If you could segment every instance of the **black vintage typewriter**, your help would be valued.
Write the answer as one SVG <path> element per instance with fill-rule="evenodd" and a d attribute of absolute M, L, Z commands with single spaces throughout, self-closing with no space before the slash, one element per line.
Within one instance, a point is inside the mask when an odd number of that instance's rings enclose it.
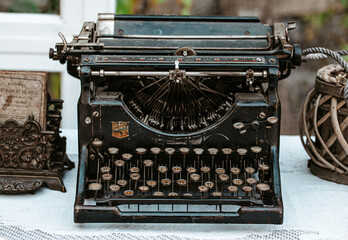
<path fill-rule="evenodd" d="M 288 30 L 295 28 L 295 23 L 264 25 L 257 18 L 247 17 L 148 16 L 100 14 L 97 23 L 85 22 L 80 33 L 69 44 L 61 33 L 62 43 L 56 43 L 56 50 L 50 49 L 50 57 L 63 63 L 67 62 L 68 72 L 81 80 L 81 94 L 78 105 L 79 125 L 79 171 L 75 211 L 75 222 L 161 222 L 266 223 L 281 224 L 283 215 L 278 158 L 279 149 L 280 105 L 277 93 L 277 81 L 287 77 L 293 67 L 301 64 L 301 48 L 289 42 Z"/>

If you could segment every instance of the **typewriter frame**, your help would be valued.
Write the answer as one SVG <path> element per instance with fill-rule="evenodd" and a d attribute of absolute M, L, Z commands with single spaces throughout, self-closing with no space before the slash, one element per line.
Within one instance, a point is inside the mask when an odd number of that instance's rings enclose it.
<path fill-rule="evenodd" d="M 279 158 L 280 104 L 277 94 L 277 88 L 278 80 L 285 78 L 290 74 L 292 66 L 301 65 L 301 51 L 299 46 L 289 44 L 288 40 L 287 31 L 294 28 L 293 23 L 289 23 L 287 27 L 283 24 L 274 24 L 273 29 L 273 35 L 261 36 L 269 42 L 267 47 L 252 46 L 248 48 L 221 48 L 218 52 L 208 48 L 197 49 L 197 55 L 209 50 L 211 55 L 231 55 L 237 58 L 236 62 L 212 63 L 206 63 L 203 68 L 215 70 L 203 72 L 206 74 L 216 74 L 216 69 L 232 77 L 245 77 L 252 81 L 268 80 L 267 100 L 256 95 L 247 93 L 239 94 L 234 107 L 224 119 L 209 127 L 192 133 L 180 134 L 165 133 L 144 124 L 131 114 L 124 103 L 122 94 L 116 93 L 90 100 L 92 83 L 94 77 L 115 76 L 122 76 L 122 69 L 128 70 L 134 68 L 140 69 L 136 74 L 150 74 L 147 70 L 156 71 L 180 70 L 170 61 L 162 64 L 148 63 L 143 71 L 137 59 L 122 63 L 121 67 L 115 63 L 97 62 L 98 59 L 116 56 L 122 52 L 137 51 L 137 47 L 108 47 L 92 38 L 96 25 L 86 21 L 81 32 L 69 45 L 63 40 L 63 44 L 56 44 L 57 51 L 51 50 L 50 57 L 63 63 L 68 59 L 68 71 L 72 75 L 81 79 L 81 95 L 78 103 L 79 153 L 79 166 L 77 190 L 75 204 L 75 222 L 167 222 L 190 223 L 262 223 L 281 224 L 283 220 L 283 208 L 280 183 Z M 86 188 L 86 178 L 88 174 L 88 147 L 94 138 L 100 136 L 108 143 L 116 142 L 111 137 L 104 134 L 113 131 L 104 122 L 113 119 L 113 115 L 119 118 L 114 120 L 131 122 L 129 129 L 130 135 L 134 132 L 147 135 L 148 139 L 157 139 L 159 145 L 165 146 L 170 140 L 189 142 L 197 138 L 204 137 L 206 133 L 217 134 L 223 129 L 232 132 L 231 137 L 237 136 L 238 132 L 230 126 L 226 125 L 227 120 L 237 121 L 242 118 L 250 129 L 256 130 L 260 127 L 263 135 L 267 137 L 269 162 L 273 204 L 266 205 L 237 198 L 205 198 L 195 199 L 184 197 L 162 198 L 143 198 L 139 197 L 119 198 L 109 197 L 99 201 L 100 205 L 93 205 L 85 204 Z M 100 20 L 118 19 L 122 21 L 132 20 L 143 21 L 160 19 L 166 21 L 170 24 L 174 21 L 217 21 L 244 22 L 254 24 L 259 22 L 257 18 L 239 17 L 190 17 L 168 16 L 127 16 L 108 14 L 100 14 Z M 152 204 L 156 205 L 165 204 L 176 205 L 201 204 L 211 204 L 220 208 L 219 212 L 164 211 L 140 211 L 139 206 L 143 204 Z M 174 49 L 163 47 L 151 47 L 138 50 L 144 54 L 149 50 L 166 55 Z M 183 62 L 179 65 L 189 73 L 202 71 L 197 65 Z M 118 206 L 123 204 L 137 204 L 138 211 L 122 212 Z M 221 205 L 239 205 L 239 209 L 235 211 L 221 211 Z M 257 36 L 234 36 L 230 37 L 237 40 L 261 38 Z M 275 116 L 278 121 L 270 126 L 266 119 L 270 116 Z M 251 126 L 256 118 L 258 126 Z M 258 57 L 262 63 L 254 63 Z M 139 146 L 135 139 L 133 146 Z M 136 39 L 140 36 L 128 36 Z M 238 71 L 230 71 L 231 68 Z M 70 48 L 70 52 L 65 51 Z"/>

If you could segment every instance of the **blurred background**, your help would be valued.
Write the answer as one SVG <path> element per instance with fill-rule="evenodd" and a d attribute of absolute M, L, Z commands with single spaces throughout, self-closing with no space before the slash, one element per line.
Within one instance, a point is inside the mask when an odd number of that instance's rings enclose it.
<path fill-rule="evenodd" d="M 348 0 L 228 0 L 98 0 L 0 0 L 0 28 L 1 26 L 1 12 L 7 16 L 11 13 L 33 14 L 54 15 L 64 20 L 63 24 L 69 24 L 69 19 L 74 18 L 69 25 L 76 25 L 73 34 L 78 33 L 82 25 L 83 20 L 97 21 L 97 12 L 109 12 L 113 11 L 119 14 L 132 14 L 153 15 L 164 14 L 187 15 L 257 16 L 265 23 L 296 21 L 298 27 L 290 33 L 292 42 L 301 44 L 303 49 L 315 46 L 321 46 L 335 50 L 342 49 L 348 49 Z M 289 78 L 279 82 L 279 93 L 282 104 L 282 115 L 281 134 L 298 134 L 298 118 L 305 96 L 314 85 L 316 71 L 321 67 L 333 62 L 329 60 L 321 60 L 306 63 L 294 70 Z M 70 94 L 64 94 L 68 89 L 71 83 L 65 83 L 61 80 L 65 70 L 60 68 L 57 71 L 50 67 L 52 63 L 47 63 L 47 70 L 45 61 L 41 70 L 49 71 L 49 92 L 56 98 L 62 97 L 66 102 L 64 107 L 76 112 L 76 98 L 70 99 Z M 71 118 L 68 122 L 63 115 L 63 127 L 68 128 L 77 127 L 70 113 Z M 20 70 L 22 66 L 18 66 L 18 62 L 14 62 L 12 69 Z M 53 44 L 60 41 L 56 36 L 57 31 L 52 39 Z M 80 89 L 75 89 L 73 94 L 78 95 Z M 7 50 L 0 48 L 0 58 L 2 52 Z M 68 40 L 73 36 L 66 34 Z M 79 14 L 84 16 L 77 19 Z M 0 32 L 0 46 L 2 35 Z M 0 60 L 0 68 L 3 68 Z M 32 70 L 38 70 L 35 66 Z"/>

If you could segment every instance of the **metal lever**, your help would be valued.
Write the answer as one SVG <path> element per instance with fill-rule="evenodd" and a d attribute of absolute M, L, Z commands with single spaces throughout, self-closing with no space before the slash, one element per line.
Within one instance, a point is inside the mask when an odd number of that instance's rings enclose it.
<path fill-rule="evenodd" d="M 67 52 L 67 42 L 65 36 L 60 32 L 59 31 L 58 35 L 62 40 L 63 44 L 63 47 L 62 52 L 65 53 Z"/>

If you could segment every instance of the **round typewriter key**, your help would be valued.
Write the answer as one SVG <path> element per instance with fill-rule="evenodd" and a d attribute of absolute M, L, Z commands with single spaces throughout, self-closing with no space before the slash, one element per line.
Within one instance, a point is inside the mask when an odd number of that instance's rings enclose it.
<path fill-rule="evenodd" d="M 127 185 L 127 180 L 118 180 L 117 182 L 119 186 L 124 187 Z"/>
<path fill-rule="evenodd" d="M 187 182 L 185 179 L 179 179 L 175 182 L 180 186 L 186 186 Z"/>
<path fill-rule="evenodd" d="M 113 192 L 118 192 L 120 190 L 120 186 L 115 184 L 111 185 L 110 184 L 109 189 Z"/>
<path fill-rule="evenodd" d="M 124 160 L 128 160 L 127 161 L 132 159 L 133 155 L 129 153 L 124 153 L 123 155 L 122 153 L 122 157 Z"/>
<path fill-rule="evenodd" d="M 195 182 L 199 181 L 200 179 L 200 175 L 198 174 L 191 174 L 190 177 L 191 180 Z"/>
<path fill-rule="evenodd" d="M 270 124 L 274 124 L 278 122 L 278 118 L 275 116 L 271 116 L 267 118 L 267 120 Z"/>
<path fill-rule="evenodd" d="M 244 127 L 244 123 L 240 122 L 237 122 L 233 124 L 233 126 L 235 129 L 239 129 L 239 130 L 243 128 Z"/>
<path fill-rule="evenodd" d="M 229 176 L 226 174 L 221 174 L 220 173 L 219 178 L 222 182 L 225 182 L 229 180 Z"/>
<path fill-rule="evenodd" d="M 131 175 L 130 173 L 130 177 L 132 180 L 136 180 L 135 181 L 140 179 L 140 177 L 141 177 L 139 173 L 132 173 Z"/>
<path fill-rule="evenodd" d="M 146 192 L 147 192 L 151 189 L 147 186 L 142 185 L 144 186 L 139 186 L 139 191 L 143 193 Z"/>
<path fill-rule="evenodd" d="M 145 167 L 149 167 L 153 166 L 153 162 L 154 163 L 152 160 L 146 159 L 148 160 L 144 160 L 143 163 Z"/>
<path fill-rule="evenodd" d="M 196 173 L 197 169 L 193 167 L 189 167 L 186 169 L 189 174 L 191 174 Z"/>
<path fill-rule="evenodd" d="M 179 196 L 177 195 L 179 194 L 175 192 L 172 192 L 168 193 L 168 196 L 173 197 Z"/>
<path fill-rule="evenodd" d="M 109 155 L 110 154 L 112 154 L 113 155 L 118 153 L 119 151 L 119 149 L 114 147 L 112 147 L 108 148 Z"/>
<path fill-rule="evenodd" d="M 183 196 L 186 197 L 191 197 L 194 196 L 190 193 L 184 193 Z"/>
<path fill-rule="evenodd" d="M 257 183 L 256 179 L 254 178 L 247 178 L 246 181 L 249 185 L 253 185 Z"/>
<path fill-rule="evenodd" d="M 176 166 L 172 167 L 172 172 L 176 174 L 181 172 L 182 170 L 183 169 L 179 166 Z"/>
<path fill-rule="evenodd" d="M 154 155 L 160 154 L 161 150 L 160 148 L 156 147 L 152 147 L 150 150 L 152 154 L 156 154 Z"/>
<path fill-rule="evenodd" d="M 107 173 L 109 173 L 111 169 L 110 167 L 106 166 L 102 167 L 101 168 L 101 172 L 102 174 Z"/>
<path fill-rule="evenodd" d="M 262 192 L 270 190 L 270 185 L 265 183 L 260 183 L 256 185 L 257 189 Z"/>
<path fill-rule="evenodd" d="M 181 147 L 183 148 L 179 148 L 180 153 L 184 154 L 188 154 L 190 151 L 190 149 L 186 147 Z"/>
<path fill-rule="evenodd" d="M 269 169 L 269 165 L 265 164 L 259 164 L 259 169 L 263 171 L 268 171 Z"/>
<path fill-rule="evenodd" d="M 96 139 L 92 141 L 92 145 L 95 147 L 102 147 L 103 143 L 103 141 Z"/>
<path fill-rule="evenodd" d="M 137 167 L 132 167 L 129 169 L 130 173 L 139 173 L 140 171 L 141 170 Z"/>
<path fill-rule="evenodd" d="M 204 151 L 204 149 L 202 148 L 194 148 L 193 150 L 196 155 L 202 155 Z"/>
<path fill-rule="evenodd" d="M 244 192 L 249 193 L 253 191 L 253 188 L 250 186 L 243 186 L 242 189 Z"/>
<path fill-rule="evenodd" d="M 228 191 L 232 193 L 238 192 L 238 187 L 236 186 L 231 185 L 227 187 Z"/>
<path fill-rule="evenodd" d="M 162 173 L 166 173 L 168 170 L 169 169 L 165 166 L 159 166 L 158 169 L 159 172 Z"/>
<path fill-rule="evenodd" d="M 121 160 L 115 160 L 115 165 L 118 167 L 123 167 L 125 165 L 125 161 Z"/>
<path fill-rule="evenodd" d="M 232 153 L 232 149 L 230 148 L 223 148 L 222 151 L 223 154 L 228 155 Z"/>
<path fill-rule="evenodd" d="M 231 173 L 235 175 L 238 175 L 241 171 L 239 168 L 235 167 L 234 167 L 230 169 Z"/>
<path fill-rule="evenodd" d="M 198 186 L 198 190 L 201 192 L 206 192 L 210 189 L 208 187 L 204 186 Z"/>
<path fill-rule="evenodd" d="M 217 155 L 218 151 L 218 149 L 216 148 L 208 148 L 208 151 L 210 155 Z"/>
<path fill-rule="evenodd" d="M 207 188 L 212 189 L 214 186 L 215 185 L 214 182 L 208 181 L 207 180 L 204 184 L 204 186 L 209 187 Z"/>
<path fill-rule="evenodd" d="M 146 181 L 146 183 L 149 187 L 154 188 L 157 184 L 157 182 L 153 180 L 150 180 Z"/>
<path fill-rule="evenodd" d="M 136 150 L 135 150 L 137 154 L 141 155 L 146 153 L 148 151 L 144 148 L 136 148 Z"/>
<path fill-rule="evenodd" d="M 227 171 L 223 168 L 216 168 L 215 172 L 218 174 L 223 174 Z"/>
<path fill-rule="evenodd" d="M 171 155 L 175 153 L 175 149 L 173 148 L 165 148 L 165 153 Z"/>
<path fill-rule="evenodd" d="M 162 185 L 165 186 L 169 186 L 171 183 L 171 179 L 167 178 L 165 178 L 161 180 Z"/>
<path fill-rule="evenodd" d="M 255 171 L 255 169 L 251 167 L 246 167 L 245 170 L 246 173 L 249 174 L 253 174 Z"/>
<path fill-rule="evenodd" d="M 260 153 L 262 150 L 262 148 L 258 146 L 252 146 L 251 149 L 252 152 L 255 153 Z"/>
<path fill-rule="evenodd" d="M 239 179 L 233 179 L 232 182 L 234 185 L 239 186 L 243 184 L 243 180 Z"/>
<path fill-rule="evenodd" d="M 158 197 L 163 197 L 164 195 L 164 193 L 159 191 L 157 191 L 153 193 L 153 196 Z"/>
<path fill-rule="evenodd" d="M 204 173 L 209 173 L 211 169 L 210 168 L 209 166 L 204 166 L 199 169 Z"/>
<path fill-rule="evenodd" d="M 89 190 L 96 191 L 98 191 L 102 189 L 102 184 L 98 183 L 90 183 L 88 186 Z"/>
<path fill-rule="evenodd" d="M 104 174 L 103 173 L 102 178 L 104 181 L 108 181 L 112 180 L 112 174 L 105 173 L 107 174 Z"/>
<path fill-rule="evenodd" d="M 129 196 L 133 196 L 134 195 L 134 191 L 132 190 L 125 190 L 124 193 L 124 195 Z"/>
<path fill-rule="evenodd" d="M 239 148 L 236 150 L 239 155 L 243 156 L 247 154 L 247 149 L 243 148 Z"/>
<path fill-rule="evenodd" d="M 212 196 L 217 197 L 221 197 L 222 196 L 222 192 L 215 191 L 217 192 L 214 192 L 213 191 Z"/>

